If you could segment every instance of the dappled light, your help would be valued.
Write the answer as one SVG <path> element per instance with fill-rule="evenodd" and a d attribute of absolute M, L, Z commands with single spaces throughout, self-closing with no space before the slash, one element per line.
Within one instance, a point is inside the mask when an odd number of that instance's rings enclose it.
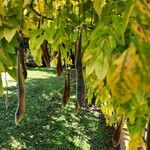
<path fill-rule="evenodd" d="M 17 140 L 13 137 L 11 135 L 10 140 L 9 146 L 10 145 L 13 149 L 22 150 L 20 149 L 25 149 L 27 147 L 25 145 Z"/>
<path fill-rule="evenodd" d="M 86 107 L 78 113 L 76 113 L 75 108 L 75 91 L 71 89 L 71 97 L 69 102 L 67 106 L 63 108 L 62 105 L 63 82 L 62 77 L 58 78 L 53 75 L 53 71 L 45 69 L 44 71 L 39 69 L 30 69 L 29 73 L 29 77 L 26 82 L 27 93 L 26 106 L 26 110 L 25 115 L 20 125 L 16 126 L 14 123 L 14 113 L 16 108 L 17 102 L 17 97 L 16 88 L 9 87 L 8 88 L 11 92 L 8 97 L 10 104 L 8 109 L 6 110 L 5 106 L 2 100 L 3 97 L 0 98 L 0 110 L 2 115 L 0 117 L 0 131 L 1 135 L 0 140 L 0 149 L 4 148 L 5 149 L 46 149 L 83 149 L 83 150 L 104 148 L 105 149 L 109 148 L 110 138 L 112 131 L 113 130 L 107 129 L 105 122 L 99 120 L 99 114 L 90 112 Z M 72 75 L 71 85 L 75 90 L 74 81 L 74 75 Z M 37 76 L 34 75 L 38 72 Z M 43 74 L 44 78 L 42 76 Z"/>
<path fill-rule="evenodd" d="M 0 141 L 0 150 L 23 149 L 58 149 L 105 150 L 115 149 L 128 150 L 150 150 L 150 0 L 0 0 L 0 113 L 0 130 L 1 134 Z"/>

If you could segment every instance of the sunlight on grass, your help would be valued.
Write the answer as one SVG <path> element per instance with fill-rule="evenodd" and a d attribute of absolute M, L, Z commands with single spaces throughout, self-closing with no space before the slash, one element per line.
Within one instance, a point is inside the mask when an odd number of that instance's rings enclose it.
<path fill-rule="evenodd" d="M 76 95 L 74 95 L 70 96 L 71 99 L 75 99 L 76 97 Z"/>
<path fill-rule="evenodd" d="M 25 146 L 27 145 L 24 145 L 13 137 L 11 135 L 10 139 L 10 143 L 9 144 L 13 149 L 20 150 L 27 147 Z"/>
<path fill-rule="evenodd" d="M 80 137 L 78 136 L 74 136 L 74 138 L 73 142 L 76 147 L 78 147 L 82 150 L 90 150 L 90 146 L 88 142 L 86 141 L 87 137 L 84 137 L 84 139 L 80 139 Z"/>
<path fill-rule="evenodd" d="M 49 70 L 51 69 L 47 70 L 49 69 L 44 69 L 47 71 L 42 72 L 43 69 L 39 70 L 40 69 L 35 69 L 34 71 L 32 70 L 28 70 L 28 79 L 33 78 L 31 79 L 35 78 L 39 78 L 43 79 L 52 77 L 56 77 L 56 74 L 53 72 L 51 71 L 54 69 Z"/>
<path fill-rule="evenodd" d="M 43 126 L 43 129 L 45 129 L 49 130 L 50 129 L 50 125 L 45 125 L 47 126 Z"/>
<path fill-rule="evenodd" d="M 82 110 L 78 113 L 76 113 L 75 108 L 75 103 L 76 97 L 75 93 L 76 89 L 75 82 L 75 76 L 72 75 L 71 86 L 71 96 L 69 102 L 66 107 L 62 107 L 62 103 L 64 83 L 64 76 L 57 78 L 56 71 L 57 70 L 41 68 L 43 69 L 34 68 L 28 70 L 28 78 L 26 81 L 26 89 L 27 93 L 26 98 L 26 111 L 23 119 L 20 125 L 16 126 L 14 122 L 14 114 L 16 110 L 17 104 L 17 87 L 16 82 L 12 81 L 8 81 L 9 99 L 10 103 L 9 110 L 6 110 L 4 103 L 4 97 L 0 97 L 0 113 L 4 115 L 0 115 L 0 123 L 1 127 L 0 131 L 1 135 L 0 140 L 0 150 L 13 150 L 26 149 L 32 150 L 36 149 L 45 150 L 95 150 L 108 150 L 109 145 L 105 142 L 109 140 L 109 133 L 105 129 L 105 124 L 102 124 L 98 113 L 91 113 L 87 108 Z"/>

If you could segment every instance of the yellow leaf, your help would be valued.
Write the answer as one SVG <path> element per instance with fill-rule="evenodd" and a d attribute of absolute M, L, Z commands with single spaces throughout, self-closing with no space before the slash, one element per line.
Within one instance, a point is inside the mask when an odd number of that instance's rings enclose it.
<path fill-rule="evenodd" d="M 90 62 L 86 67 L 86 75 L 87 77 L 91 75 L 92 73 L 93 75 L 94 69 L 94 68 L 92 64 Z"/>
<path fill-rule="evenodd" d="M 39 7 L 39 9 L 42 14 L 44 11 L 44 7 L 45 3 L 44 0 L 38 0 L 39 5 L 38 3 Z"/>
<path fill-rule="evenodd" d="M 102 8 L 103 8 L 105 4 L 105 0 L 94 0 L 93 3 L 94 8 L 99 17 L 101 16 Z"/>
<path fill-rule="evenodd" d="M 23 24 L 23 28 L 22 26 L 23 30 L 23 34 L 28 37 L 30 37 L 30 31 L 31 29 L 35 29 L 36 28 L 35 23 L 31 20 L 28 18 L 26 16 Z"/>
<path fill-rule="evenodd" d="M 97 61 L 95 61 L 94 65 L 95 71 L 97 78 L 101 80 L 104 79 L 108 71 L 109 67 L 109 65 L 107 57 L 102 54 L 104 53 L 101 53 L 99 57 L 98 56 Z"/>
<path fill-rule="evenodd" d="M 142 136 L 140 137 L 139 135 L 139 137 L 132 139 L 131 140 L 129 143 L 129 150 L 137 150 L 141 145 L 143 147 L 142 140 L 143 142 Z M 143 150 L 144 150 L 144 148 L 140 149 Z"/>
<path fill-rule="evenodd" d="M 3 3 L 4 5 L 3 0 L 0 0 L 0 15 L 4 16 L 5 14 L 4 8 Z"/>
<path fill-rule="evenodd" d="M 150 17 L 150 12 L 148 8 L 147 6 L 146 8 L 147 3 L 146 6 L 142 1 L 136 0 L 135 3 L 140 12 L 147 16 L 148 17 Z"/>
<path fill-rule="evenodd" d="M 107 76 L 107 80 L 111 90 L 112 96 L 115 97 L 120 100 L 120 103 L 124 103 L 128 101 L 129 100 L 136 89 L 141 83 L 139 74 L 137 74 L 135 70 L 136 70 L 136 64 L 135 60 L 136 56 L 136 50 L 134 45 L 132 44 L 131 44 L 128 50 L 127 50 L 118 58 L 113 62 L 113 66 L 111 68 Z"/>
<path fill-rule="evenodd" d="M 38 0 L 37 3 L 37 4 L 35 8 L 39 13 L 43 14 L 44 12 L 44 8 L 45 4 L 44 0 Z"/>
<path fill-rule="evenodd" d="M 96 89 L 94 90 L 98 89 L 100 92 L 103 88 L 103 84 L 104 86 L 103 80 L 102 80 L 97 79 L 93 81 L 93 86 L 92 84 L 93 89 Z"/>
<path fill-rule="evenodd" d="M 150 33 L 145 32 L 140 24 L 135 20 L 133 20 L 131 26 L 134 32 L 138 35 L 140 36 L 138 37 L 140 37 L 142 41 L 149 41 L 149 37 L 150 39 L 149 34 Z"/>
<path fill-rule="evenodd" d="M 40 49 L 33 51 L 31 51 L 31 53 L 34 57 L 34 60 L 36 64 L 40 66 L 41 64 L 42 53 L 43 55 L 42 50 L 40 47 Z"/>
<path fill-rule="evenodd" d="M 57 63 L 57 59 L 56 56 L 53 60 L 52 58 L 51 65 L 52 67 L 56 67 Z"/>
<path fill-rule="evenodd" d="M 4 28 L 3 33 L 4 36 L 7 41 L 10 42 L 15 34 L 16 33 L 16 29 L 12 29 Z"/>
<path fill-rule="evenodd" d="M 24 0 L 23 3 L 22 8 L 26 7 L 26 6 L 29 2 L 29 0 Z"/>
<path fill-rule="evenodd" d="M 70 58 L 66 58 L 66 64 L 68 65 L 72 65 L 72 60 Z"/>

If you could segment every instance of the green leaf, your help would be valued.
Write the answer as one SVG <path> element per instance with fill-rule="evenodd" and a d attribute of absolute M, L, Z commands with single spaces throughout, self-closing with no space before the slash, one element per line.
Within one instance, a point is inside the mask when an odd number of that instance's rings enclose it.
<path fill-rule="evenodd" d="M 100 80 L 105 78 L 109 68 L 109 65 L 108 60 L 106 55 L 105 57 L 103 52 L 102 52 L 95 62 L 94 65 L 96 75 L 99 80 L 100 78 Z"/>
<path fill-rule="evenodd" d="M 34 53 L 31 54 L 33 55 L 35 59 L 34 60 L 36 64 L 40 66 L 41 64 L 42 53 L 43 55 L 42 50 L 43 49 L 40 49 L 38 50 Z"/>
<path fill-rule="evenodd" d="M 111 36 L 109 36 L 108 40 L 110 48 L 113 49 L 116 47 L 116 43 L 115 39 Z"/>
<path fill-rule="evenodd" d="M 30 31 L 32 28 L 32 31 L 35 30 L 36 26 L 34 22 L 34 21 L 29 18 L 25 16 L 24 15 L 24 20 L 22 28 L 23 29 L 23 33 L 26 37 L 30 37 Z M 31 31 L 31 33 L 32 33 L 32 32 Z"/>
<path fill-rule="evenodd" d="M 105 4 L 105 1 L 107 0 L 94 0 L 93 3 L 94 8 L 99 17 L 101 16 L 101 13 L 103 8 Z"/>
<path fill-rule="evenodd" d="M 29 40 L 29 44 L 31 53 L 33 56 L 34 57 L 36 57 L 37 56 L 39 52 L 37 51 L 40 49 L 41 45 L 42 44 L 44 40 L 43 37 L 38 37 L 40 38 L 32 38 Z"/>
<path fill-rule="evenodd" d="M 12 61 L 10 57 L 7 53 L 7 52 L 0 48 L 0 59 L 1 57 L 0 61 L 2 64 L 8 67 L 12 67 L 13 65 Z"/>
<path fill-rule="evenodd" d="M 142 117 L 137 114 L 134 124 L 130 124 L 128 121 L 127 123 L 130 135 L 131 140 L 129 144 L 129 149 L 136 149 L 140 146 L 142 141 L 143 141 L 142 138 L 143 130 L 144 132 L 147 121 Z"/>
<path fill-rule="evenodd" d="M 4 37 L 3 33 L 3 29 L 1 27 L 0 29 L 0 40 Z"/>
<path fill-rule="evenodd" d="M 54 31 L 50 28 L 46 28 L 44 33 L 45 41 L 46 39 L 49 43 L 53 43 L 53 37 Z"/>
<path fill-rule="evenodd" d="M 128 24 L 130 20 L 130 18 L 133 12 L 134 4 L 133 0 L 129 0 L 125 3 L 127 3 L 127 7 L 123 15 L 123 21 L 122 26 L 123 24 L 122 29 L 122 34 L 124 34 L 127 28 Z"/>
<path fill-rule="evenodd" d="M 0 70 L 1 72 L 5 71 L 5 68 L 1 62 L 0 63 Z"/>
<path fill-rule="evenodd" d="M 41 58 L 42 54 L 41 45 L 45 39 L 45 37 L 43 33 L 43 30 L 39 29 L 41 30 L 38 29 L 36 29 L 31 32 L 31 37 L 29 41 L 29 45 L 31 53 L 32 54 L 34 58 L 36 63 L 39 65 L 41 64 Z"/>
<path fill-rule="evenodd" d="M 4 36 L 7 41 L 10 42 L 14 36 L 16 32 L 16 29 L 12 29 L 4 28 L 3 33 Z"/>
<path fill-rule="evenodd" d="M 86 67 L 86 75 L 87 77 L 91 75 L 94 71 L 94 69 L 93 64 L 89 63 Z"/>
<path fill-rule="evenodd" d="M 9 53 L 15 54 L 15 50 L 13 44 L 15 43 L 13 42 L 12 44 L 12 40 L 10 43 L 7 43 L 9 42 L 4 39 L 1 40 L 2 43 L 1 44 L 3 49 Z"/>
<path fill-rule="evenodd" d="M 5 70 L 6 68 L 6 73 L 7 71 L 9 75 L 15 80 L 17 80 L 17 69 L 13 67 L 14 68 L 8 68 L 6 65 Z"/>

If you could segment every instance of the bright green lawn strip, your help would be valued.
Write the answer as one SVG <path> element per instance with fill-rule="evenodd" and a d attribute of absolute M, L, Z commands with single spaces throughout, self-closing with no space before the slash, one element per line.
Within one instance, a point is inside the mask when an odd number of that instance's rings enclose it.
<path fill-rule="evenodd" d="M 28 70 L 28 78 L 26 81 L 27 94 L 26 103 L 26 112 L 24 118 L 19 126 L 16 126 L 14 122 L 14 116 L 17 104 L 17 93 L 16 82 L 9 82 L 9 93 L 9 108 L 7 111 L 5 108 L 4 101 L 5 97 L 0 97 L 0 147 L 1 150 L 16 150 L 20 149 L 35 150 L 81 150 L 87 150 L 91 149 L 96 150 L 109 150 L 109 145 L 108 140 L 110 139 L 110 135 L 104 123 L 99 120 L 99 115 L 92 115 L 88 110 L 83 110 L 78 114 L 76 114 L 74 109 L 75 93 L 75 77 L 72 81 L 72 86 L 71 99 L 67 107 L 63 109 L 61 101 L 62 101 L 63 85 L 64 84 L 63 77 L 57 78 L 54 70 L 46 69 L 40 69 L 36 68 Z"/>

